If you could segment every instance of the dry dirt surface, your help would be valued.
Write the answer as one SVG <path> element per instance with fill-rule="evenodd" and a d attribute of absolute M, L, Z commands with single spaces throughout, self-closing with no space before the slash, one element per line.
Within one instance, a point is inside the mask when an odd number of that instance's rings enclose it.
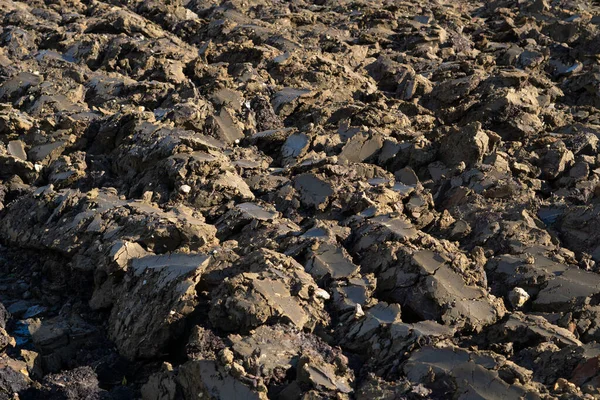
<path fill-rule="evenodd" d="M 162 400 L 223 399 L 291 400 L 344 399 L 600 399 L 600 3 L 587 0 L 352 0 L 0 0 L 0 400 L 127 399 Z"/>

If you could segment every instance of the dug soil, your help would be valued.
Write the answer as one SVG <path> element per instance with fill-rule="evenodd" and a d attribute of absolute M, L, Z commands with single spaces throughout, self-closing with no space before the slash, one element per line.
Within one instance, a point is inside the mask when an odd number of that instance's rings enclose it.
<path fill-rule="evenodd" d="M 354 399 L 600 399 L 600 3 L 582 0 L 228 0 L 0 0 L 0 400 L 31 400 Z"/>

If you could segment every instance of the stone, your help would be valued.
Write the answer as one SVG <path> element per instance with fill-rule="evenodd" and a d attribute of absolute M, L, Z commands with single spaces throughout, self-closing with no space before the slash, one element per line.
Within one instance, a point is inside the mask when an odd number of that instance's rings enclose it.
<path fill-rule="evenodd" d="M 523 307 L 528 300 L 529 300 L 530 296 L 525 290 L 519 287 L 515 287 L 508 295 L 508 300 L 515 310 L 516 309 Z"/>

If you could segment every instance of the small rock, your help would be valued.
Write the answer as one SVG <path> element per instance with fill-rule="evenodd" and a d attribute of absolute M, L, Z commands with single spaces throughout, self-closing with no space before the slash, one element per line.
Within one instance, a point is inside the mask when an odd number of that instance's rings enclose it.
<path fill-rule="evenodd" d="M 183 186 L 179 186 L 181 187 L 179 188 L 181 192 L 186 194 L 190 193 L 191 189 L 192 188 L 188 185 L 181 185 Z"/>
<path fill-rule="evenodd" d="M 328 292 L 323 289 L 319 288 L 315 290 L 315 297 L 324 299 L 325 300 L 329 300 L 331 296 L 330 295 Z"/>
<path fill-rule="evenodd" d="M 354 317 L 357 319 L 363 317 L 364 317 L 365 314 L 363 310 L 361 305 L 357 303 L 355 305 L 355 310 Z"/>
<path fill-rule="evenodd" d="M 515 287 L 508 295 L 508 299 L 512 306 L 516 309 L 520 308 L 529 300 L 530 296 L 525 290 L 519 287 Z"/>
<path fill-rule="evenodd" d="M 232 351 L 230 349 L 226 348 L 220 352 L 221 362 L 226 365 L 227 365 L 231 364 L 234 360 L 234 355 Z"/>

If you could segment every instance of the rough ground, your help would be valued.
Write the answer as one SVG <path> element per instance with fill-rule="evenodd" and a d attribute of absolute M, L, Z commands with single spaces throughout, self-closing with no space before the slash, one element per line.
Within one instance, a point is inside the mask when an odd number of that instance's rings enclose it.
<path fill-rule="evenodd" d="M 600 4 L 582 0 L 413 1 L 383 0 L 126 0 L 0 0 L 0 399 L 304 399 L 600 399 Z"/>

